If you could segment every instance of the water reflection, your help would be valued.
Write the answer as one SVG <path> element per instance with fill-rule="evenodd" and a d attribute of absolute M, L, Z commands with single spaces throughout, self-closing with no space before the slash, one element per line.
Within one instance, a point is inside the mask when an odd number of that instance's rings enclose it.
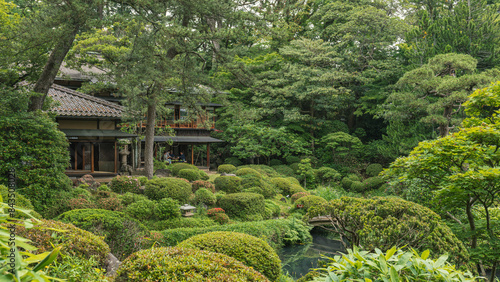
<path fill-rule="evenodd" d="M 345 252 L 345 249 L 340 241 L 327 238 L 327 234 L 313 230 L 311 233 L 313 240 L 312 244 L 303 245 L 298 245 L 286 247 L 280 250 L 279 255 L 282 262 L 282 267 L 283 273 L 289 273 L 294 279 L 298 279 L 310 271 L 311 268 L 318 268 L 318 260 L 322 260 L 321 255 L 332 256 L 341 252 Z"/>

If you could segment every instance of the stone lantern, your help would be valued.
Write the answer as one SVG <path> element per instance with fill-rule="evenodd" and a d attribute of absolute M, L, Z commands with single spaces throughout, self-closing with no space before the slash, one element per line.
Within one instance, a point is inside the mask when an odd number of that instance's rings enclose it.
<path fill-rule="evenodd" d="M 182 215 L 182 216 L 187 217 L 193 216 L 195 211 L 196 211 L 196 207 L 192 206 L 188 204 L 186 204 L 180 207 L 180 208 Z"/>

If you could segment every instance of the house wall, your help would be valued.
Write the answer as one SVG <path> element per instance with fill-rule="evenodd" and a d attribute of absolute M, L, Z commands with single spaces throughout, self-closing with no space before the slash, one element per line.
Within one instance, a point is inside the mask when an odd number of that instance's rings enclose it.
<path fill-rule="evenodd" d="M 98 129 L 98 121 L 96 120 L 69 120 L 59 119 L 58 121 L 59 125 L 59 129 Z"/>

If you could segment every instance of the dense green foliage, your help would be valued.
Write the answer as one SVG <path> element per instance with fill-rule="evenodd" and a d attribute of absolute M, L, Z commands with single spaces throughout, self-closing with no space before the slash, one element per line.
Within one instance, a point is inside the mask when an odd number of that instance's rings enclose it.
<path fill-rule="evenodd" d="M 279 278 L 281 271 L 281 263 L 279 258 L 275 251 L 263 240 L 247 234 L 232 232 L 227 232 L 219 231 L 194 236 L 178 244 L 178 247 L 209 251 L 227 255 L 234 258 L 261 273 L 271 281 L 275 281 Z"/>
<path fill-rule="evenodd" d="M 181 228 L 162 231 L 163 237 L 160 242 L 160 245 L 165 246 L 174 246 L 183 241 L 195 235 L 218 231 L 226 231 L 242 233 L 254 236 L 262 239 L 275 249 L 278 249 L 285 245 L 310 242 L 313 239 L 309 233 L 309 227 L 301 221 L 293 219 L 280 219 L 276 220 L 270 220 L 255 222 L 249 222 L 201 228 Z"/>
<path fill-rule="evenodd" d="M 178 176 L 180 177 L 188 180 L 192 182 L 197 180 L 201 179 L 200 171 L 197 169 L 181 169 L 180 171 L 179 169 Z"/>
<path fill-rule="evenodd" d="M 105 242 L 108 244 L 112 252 L 117 258 L 122 259 L 135 251 L 139 250 L 142 238 L 146 233 L 146 229 L 138 220 L 131 218 L 124 213 L 120 212 L 116 212 L 99 209 L 83 209 L 81 210 L 74 210 L 66 212 L 58 216 L 57 219 L 63 222 L 70 223 L 82 229 L 104 237 Z"/>
<path fill-rule="evenodd" d="M 335 231 L 348 240 L 352 246 L 361 246 L 368 250 L 380 249 L 385 251 L 395 246 L 400 247 L 407 246 L 419 250 L 431 249 L 436 255 L 449 254 L 451 262 L 462 264 L 469 263 L 469 255 L 464 245 L 442 221 L 439 216 L 428 208 L 396 198 L 380 197 L 375 197 L 371 199 L 366 199 L 347 197 L 343 197 L 338 200 L 333 200 L 325 205 L 311 208 L 308 213 L 309 217 L 324 215 L 332 217 Z"/>
<path fill-rule="evenodd" d="M 217 177 L 214 181 L 215 189 L 229 193 L 234 193 L 239 192 L 242 190 L 241 185 L 240 187 L 242 179 L 236 176 L 219 176 L 221 177 Z"/>
<path fill-rule="evenodd" d="M 218 205 L 227 213 L 229 217 L 233 217 L 238 218 L 242 220 L 262 220 L 263 218 L 265 209 L 264 198 L 262 195 L 255 193 L 248 193 L 236 193 L 228 194 L 223 197 L 218 201 Z"/>
<path fill-rule="evenodd" d="M 195 166 L 190 164 L 184 163 L 176 163 L 169 167 L 169 168 L 172 173 L 173 176 L 179 176 L 179 172 L 184 169 L 188 169 L 197 170 L 199 169 Z"/>
<path fill-rule="evenodd" d="M 231 173 L 235 171 L 236 171 L 236 167 L 234 165 L 230 164 L 223 164 L 225 165 L 220 165 L 217 170 L 220 173 Z"/>
<path fill-rule="evenodd" d="M 144 193 L 146 196 L 152 200 L 158 200 L 169 197 L 174 199 L 181 203 L 186 203 L 190 196 L 192 192 L 192 188 L 190 183 L 178 178 L 169 178 L 156 178 L 151 180 L 146 183 L 146 187 Z"/>
<path fill-rule="evenodd" d="M 296 207 L 302 206 L 300 208 L 306 210 L 304 211 L 308 211 L 311 207 L 319 207 L 327 203 L 328 202 L 324 199 L 318 196 L 312 195 L 306 195 L 306 196 L 298 198 L 294 203 Z"/>
<path fill-rule="evenodd" d="M 138 179 L 130 177 L 131 176 L 116 176 L 111 180 L 110 185 L 112 191 L 119 194 L 123 194 L 129 192 L 135 193 L 139 193 L 139 189 L 141 185 L 140 181 Z"/>
<path fill-rule="evenodd" d="M 162 280 L 174 281 L 201 281 L 206 280 L 226 282 L 233 281 L 270 281 L 261 274 L 243 264 L 235 259 L 225 255 L 206 251 L 199 251 L 193 252 L 193 250 L 180 248 L 153 248 L 134 253 L 124 261 L 120 266 L 115 281 L 119 282 L 138 281 L 150 282 Z M 186 279 L 188 276 L 191 280 Z"/>

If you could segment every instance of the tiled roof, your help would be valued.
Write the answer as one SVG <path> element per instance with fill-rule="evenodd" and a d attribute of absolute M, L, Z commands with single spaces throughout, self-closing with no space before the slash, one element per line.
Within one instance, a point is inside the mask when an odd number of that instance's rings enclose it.
<path fill-rule="evenodd" d="M 60 116 L 71 116 L 94 117 L 121 117 L 124 108 L 117 104 L 96 97 L 72 90 L 68 88 L 59 85 L 53 84 L 49 90 L 48 95 L 61 104 L 50 111 L 56 112 Z"/>

